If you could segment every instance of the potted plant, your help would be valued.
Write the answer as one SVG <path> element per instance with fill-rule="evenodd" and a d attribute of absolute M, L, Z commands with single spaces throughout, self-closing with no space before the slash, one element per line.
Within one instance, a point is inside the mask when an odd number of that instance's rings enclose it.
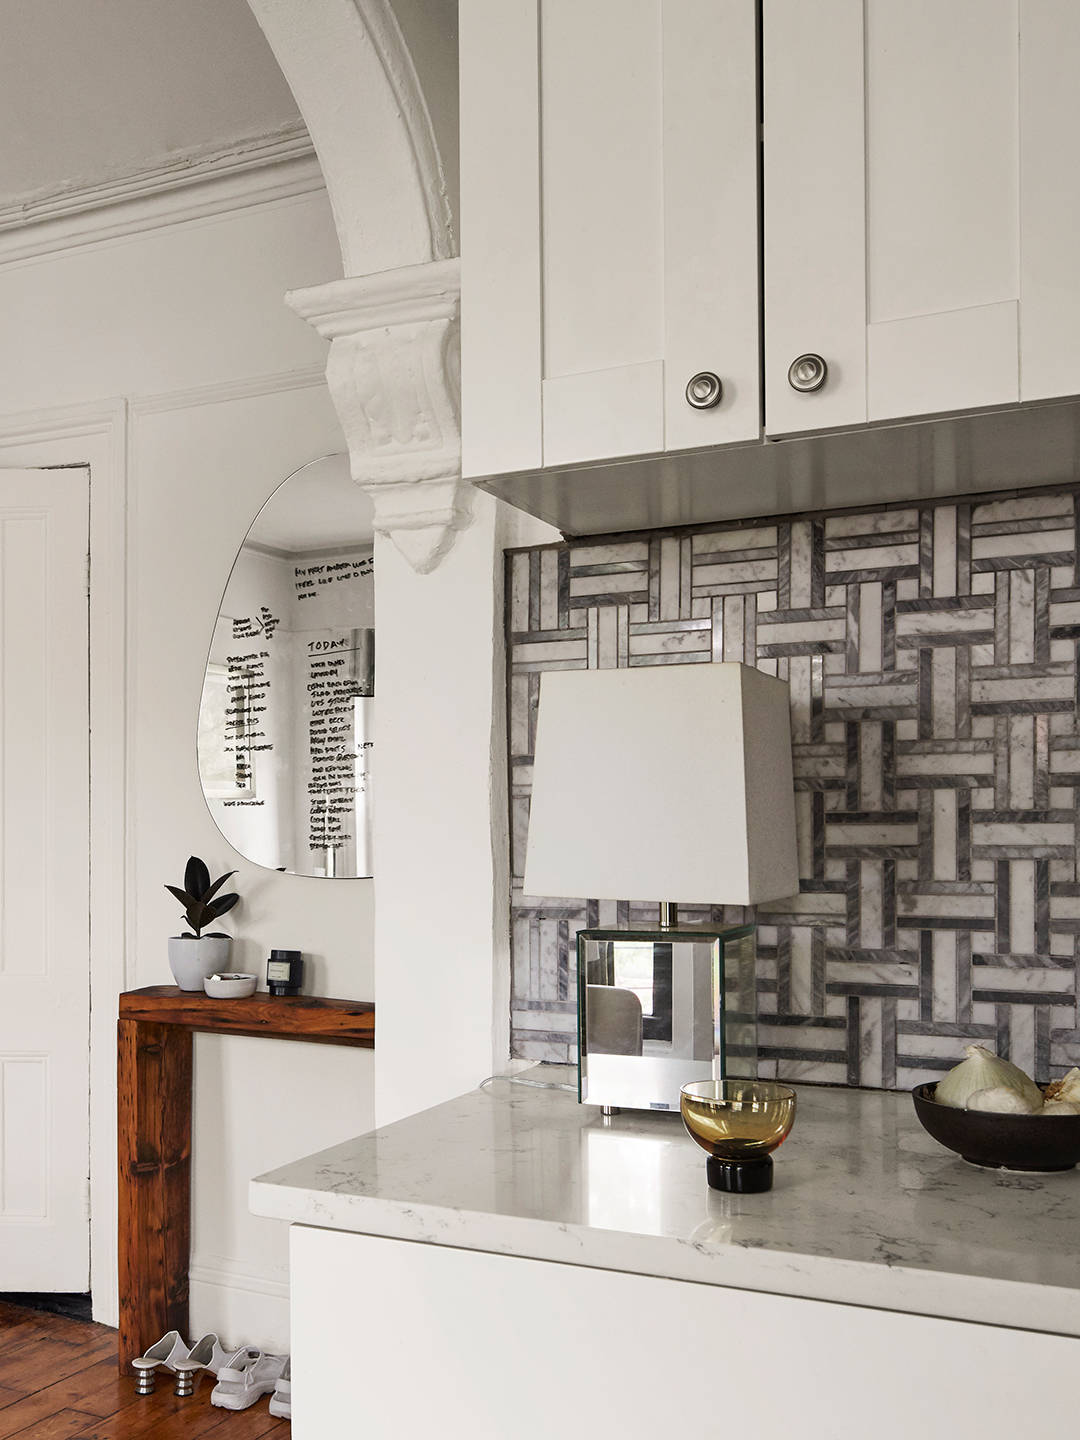
<path fill-rule="evenodd" d="M 166 884 L 166 889 L 185 906 L 185 920 L 191 928 L 180 936 L 168 938 L 168 955 L 170 967 L 179 989 L 187 991 L 203 991 L 205 978 L 217 971 L 227 969 L 231 938 L 220 931 L 202 935 L 203 928 L 231 910 L 240 897 L 235 893 L 217 894 L 220 888 L 236 871 L 229 872 L 212 882 L 206 864 L 200 858 L 191 856 L 186 866 L 183 889 Z"/>

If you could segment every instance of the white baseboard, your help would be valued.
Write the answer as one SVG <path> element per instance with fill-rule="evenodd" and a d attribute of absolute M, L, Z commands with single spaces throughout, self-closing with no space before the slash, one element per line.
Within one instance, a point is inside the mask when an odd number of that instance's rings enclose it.
<path fill-rule="evenodd" d="M 195 1255 L 189 1269 L 190 1295 L 190 1327 L 193 1338 L 212 1331 L 218 1334 L 227 1349 L 254 1344 L 268 1353 L 287 1354 L 290 1350 L 290 1322 L 289 1287 L 286 1267 L 254 1267 L 219 1256 Z"/>
<path fill-rule="evenodd" d="M 287 1300 L 289 1296 L 288 1266 L 255 1267 L 220 1256 L 193 1253 L 189 1267 L 190 1282 L 239 1290 L 253 1294 Z"/>

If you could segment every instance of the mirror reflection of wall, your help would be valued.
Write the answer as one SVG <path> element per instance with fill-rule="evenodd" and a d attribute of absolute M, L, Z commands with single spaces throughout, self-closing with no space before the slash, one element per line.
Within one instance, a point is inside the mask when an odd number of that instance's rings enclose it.
<path fill-rule="evenodd" d="M 233 566 L 212 639 L 199 719 L 199 765 L 205 799 L 224 837 L 244 857 L 272 869 L 333 878 L 372 875 L 372 796 L 374 697 L 374 598 L 372 506 L 369 497 L 352 481 L 346 455 L 314 461 L 288 478 L 261 510 Z"/>

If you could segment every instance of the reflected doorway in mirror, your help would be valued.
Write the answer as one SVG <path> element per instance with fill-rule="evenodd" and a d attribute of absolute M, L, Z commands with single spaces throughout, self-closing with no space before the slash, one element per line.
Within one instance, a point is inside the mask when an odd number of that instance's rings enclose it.
<path fill-rule="evenodd" d="M 254 797 L 254 777 L 245 745 L 250 671 L 232 677 L 228 665 L 210 662 L 206 670 L 199 720 L 198 754 L 200 774 L 205 797 L 218 799 Z"/>

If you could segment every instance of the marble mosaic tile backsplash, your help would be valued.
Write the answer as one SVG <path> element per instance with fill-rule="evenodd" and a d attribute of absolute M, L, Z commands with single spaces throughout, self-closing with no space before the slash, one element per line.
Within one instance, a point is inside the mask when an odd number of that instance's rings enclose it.
<path fill-rule="evenodd" d="M 656 920 L 656 907 L 584 899 L 544 900 L 522 895 L 534 728 L 541 674 L 544 670 L 743 661 L 790 681 L 801 884 L 797 898 L 757 910 L 760 1070 L 764 1076 L 895 1089 L 938 1077 L 978 1040 L 1045 1081 L 1080 1061 L 1077 942 L 1080 902 L 1075 850 L 1080 773 L 1077 703 L 1080 593 L 1074 493 L 1062 491 L 771 523 L 742 523 L 681 535 L 643 533 L 615 543 L 578 542 L 508 556 L 514 895 L 512 1016 L 514 1055 L 576 1061 L 575 935 L 585 924 Z M 683 918 L 740 920 L 752 910 L 683 908 Z"/>

